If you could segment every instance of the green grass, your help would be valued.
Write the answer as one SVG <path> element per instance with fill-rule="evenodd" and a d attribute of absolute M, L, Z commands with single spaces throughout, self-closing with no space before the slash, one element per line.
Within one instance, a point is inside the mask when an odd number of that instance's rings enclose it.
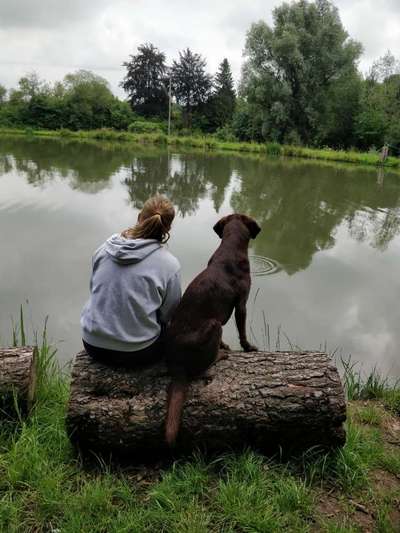
<path fill-rule="evenodd" d="M 283 461 L 279 456 L 268 458 L 249 450 L 240 454 L 227 454 L 210 460 L 198 454 L 184 460 L 150 470 L 107 463 L 99 459 L 95 465 L 85 466 L 71 447 L 63 424 L 69 391 L 68 374 L 62 372 L 56 363 L 55 350 L 48 345 L 46 327 L 43 334 L 34 338 L 39 347 L 39 384 L 37 404 L 27 420 L 7 420 L 0 423 L 0 532 L 48 532 L 58 530 L 63 533 L 164 532 L 178 533 L 235 532 L 305 532 L 318 530 L 330 532 L 361 531 L 349 500 L 360 502 L 374 510 L 374 526 L 376 531 L 393 531 L 390 517 L 394 504 L 393 493 L 379 492 L 369 475 L 376 469 L 384 470 L 390 476 L 400 475 L 400 448 L 386 446 L 383 437 L 386 419 L 396 420 L 395 415 L 373 401 L 363 401 L 350 404 L 347 426 L 347 442 L 343 449 L 328 453 L 313 448 L 297 457 Z M 334 494 L 337 501 L 337 513 L 329 519 L 319 510 L 320 500 Z M 21 319 L 13 334 L 16 344 L 29 337 Z M 361 396 L 366 392 L 355 376 L 349 382 L 355 395 Z M 370 380 L 367 391 L 389 391 L 388 384 L 378 387 L 375 380 Z"/>
<path fill-rule="evenodd" d="M 287 145 L 271 142 L 266 144 L 251 142 L 238 142 L 222 141 L 212 136 L 180 136 L 174 135 L 168 136 L 161 131 L 157 133 L 138 133 L 112 130 L 107 128 L 87 131 L 73 131 L 64 129 L 56 130 L 37 130 L 30 128 L 23 129 L 9 128 L 0 128 L 0 134 L 13 134 L 34 135 L 44 137 L 53 137 L 100 140 L 132 143 L 146 145 L 167 145 L 184 148 L 192 148 L 206 150 L 215 150 L 261 154 L 322 160 L 372 166 L 382 166 L 379 155 L 375 153 L 366 153 L 355 151 L 334 150 L 329 148 L 321 149 Z M 393 169 L 400 169 L 400 158 L 390 157 L 384 162 L 383 166 Z"/>
<path fill-rule="evenodd" d="M 358 421 L 364 424 L 379 426 L 382 422 L 382 414 L 379 408 L 372 404 L 373 405 L 368 405 L 357 413 L 356 417 Z"/>
<path fill-rule="evenodd" d="M 382 376 L 378 370 L 374 367 L 367 376 L 362 372 L 362 368 L 358 363 L 351 360 L 351 358 L 347 359 L 341 358 L 341 364 L 344 370 L 344 374 L 343 379 L 347 397 L 350 400 L 381 400 L 387 408 L 391 410 L 396 414 L 400 415 L 400 380 L 390 380 L 389 378 Z"/>

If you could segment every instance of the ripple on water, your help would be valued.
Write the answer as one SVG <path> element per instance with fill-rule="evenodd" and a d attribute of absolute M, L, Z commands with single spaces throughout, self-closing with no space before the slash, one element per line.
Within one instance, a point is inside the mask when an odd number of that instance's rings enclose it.
<path fill-rule="evenodd" d="M 276 261 L 272 259 L 262 256 L 257 255 L 249 256 L 250 264 L 250 271 L 253 276 L 263 276 L 275 274 L 281 270 L 280 264 Z"/>

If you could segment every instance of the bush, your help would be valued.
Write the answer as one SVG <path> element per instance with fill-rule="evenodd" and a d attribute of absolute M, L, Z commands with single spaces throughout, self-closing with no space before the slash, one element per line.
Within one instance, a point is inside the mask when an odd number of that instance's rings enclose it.
<path fill-rule="evenodd" d="M 281 145 L 279 143 L 275 142 L 271 142 L 266 144 L 266 153 L 269 155 L 275 156 L 279 156 L 283 154 L 283 149 Z"/>
<path fill-rule="evenodd" d="M 211 138 L 206 138 L 204 141 L 204 147 L 207 149 L 213 149 L 217 148 L 217 141 Z"/>
<path fill-rule="evenodd" d="M 227 142 L 235 142 L 237 141 L 237 137 L 236 137 L 232 128 L 230 125 L 224 125 L 226 126 L 217 129 L 215 133 L 215 137 L 219 140 Z"/>
<path fill-rule="evenodd" d="M 132 133 L 164 133 L 164 129 L 165 129 L 164 125 L 160 122 L 153 122 L 141 120 L 134 120 L 128 127 L 128 131 Z"/>
<path fill-rule="evenodd" d="M 59 135 L 62 137 L 71 137 L 72 135 L 72 131 L 68 129 L 64 128 L 60 128 L 58 131 Z"/>

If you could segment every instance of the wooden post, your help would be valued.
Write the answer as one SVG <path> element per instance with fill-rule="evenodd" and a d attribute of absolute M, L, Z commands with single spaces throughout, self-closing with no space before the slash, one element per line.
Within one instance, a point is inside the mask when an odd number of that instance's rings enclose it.
<path fill-rule="evenodd" d="M 297 450 L 314 445 L 327 447 L 344 445 L 345 439 L 344 422 L 346 418 L 346 406 L 343 390 L 337 370 L 329 357 L 321 352 L 230 352 L 229 359 L 219 362 L 209 370 L 207 376 L 193 382 L 185 406 L 178 441 L 178 450 L 191 450 L 198 447 L 216 451 L 235 449 L 250 445 L 262 451 L 275 451 L 280 447 Z M 67 428 L 73 442 L 83 450 L 106 451 L 129 456 L 132 461 L 141 461 L 149 457 L 153 458 L 165 451 L 164 436 L 164 421 L 166 410 L 166 392 L 170 379 L 164 366 L 159 365 L 135 371 L 105 366 L 92 360 L 84 351 L 76 356 L 72 372 L 71 394 L 67 414 Z"/>
<path fill-rule="evenodd" d="M 172 105 L 171 94 L 171 76 L 170 74 L 169 82 L 169 86 L 168 97 L 169 101 L 168 108 L 168 137 L 170 136 L 171 130 L 171 109 Z"/>
<path fill-rule="evenodd" d="M 382 148 L 380 156 L 381 162 L 383 163 L 387 160 L 389 152 L 389 148 L 388 145 L 384 145 Z"/>

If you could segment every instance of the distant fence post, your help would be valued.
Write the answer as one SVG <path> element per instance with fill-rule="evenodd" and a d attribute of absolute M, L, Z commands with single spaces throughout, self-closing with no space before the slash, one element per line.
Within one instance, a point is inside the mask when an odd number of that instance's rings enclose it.
<path fill-rule="evenodd" d="M 389 146 L 385 144 L 382 148 L 380 156 L 381 162 L 384 163 L 388 157 L 389 151 Z"/>

